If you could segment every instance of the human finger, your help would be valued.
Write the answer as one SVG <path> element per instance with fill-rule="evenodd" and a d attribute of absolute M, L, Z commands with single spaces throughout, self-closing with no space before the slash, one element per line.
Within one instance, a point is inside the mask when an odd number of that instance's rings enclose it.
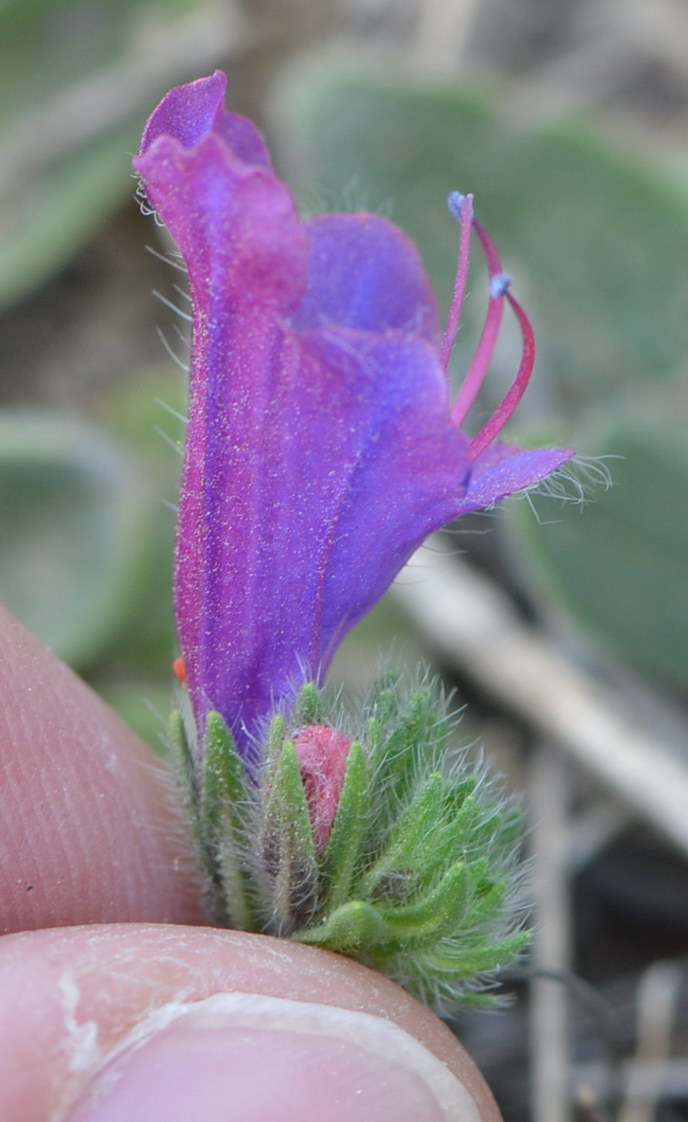
<path fill-rule="evenodd" d="M 193 857 L 177 796 L 161 762 L 86 685 L 7 612 L 0 607 L 0 739 L 2 855 L 0 862 L 0 933 L 68 924 L 123 921 L 200 922 L 202 915 Z"/>
<path fill-rule="evenodd" d="M 105 1122 L 202 1119 L 206 1122 L 301 1122 L 312 1117 L 327 1122 L 499 1122 L 499 1113 L 483 1080 L 450 1031 L 425 1008 L 390 981 L 345 958 L 283 940 L 196 927 L 123 925 L 25 933 L 8 937 L 0 945 L 0 987 L 5 997 L 0 1031 L 0 1116 L 7 1122 Z"/>

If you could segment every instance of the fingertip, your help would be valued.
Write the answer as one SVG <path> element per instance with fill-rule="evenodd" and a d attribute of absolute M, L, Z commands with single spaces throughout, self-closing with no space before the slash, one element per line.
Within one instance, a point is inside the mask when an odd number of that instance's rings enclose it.
<path fill-rule="evenodd" d="M 281 1122 L 317 1117 L 320 1122 L 468 1122 L 482 1122 L 476 1102 L 461 1082 L 421 1043 L 391 1021 L 367 1013 L 320 1004 L 252 994 L 222 993 L 199 1002 L 169 1010 L 170 1022 L 161 1028 L 159 1015 L 152 1032 L 139 1034 L 92 1081 L 68 1118 L 68 1122 L 143 1122 L 154 1117 L 179 1122 L 198 1116 L 206 1122 L 226 1122 L 230 1105 L 233 1117 L 246 1122 L 262 1122 L 279 1114 Z"/>
<path fill-rule="evenodd" d="M 0 607 L 0 762 L 4 777 L 0 797 L 4 850 L 0 871 L 0 933 L 69 924 L 121 921 L 199 922 L 202 917 L 194 862 L 179 804 L 162 763 L 86 685 L 6 611 Z"/>
<path fill-rule="evenodd" d="M 324 1122 L 380 1122 L 391 1117 L 403 1122 L 500 1122 L 499 1112 L 482 1077 L 446 1026 L 392 982 L 350 960 L 288 941 L 201 927 L 120 925 L 28 933 L 7 938 L 0 949 L 0 983 L 5 1001 L 6 1046 L 0 1048 L 0 1116 L 8 1122 L 37 1122 L 56 1113 L 70 1122 L 136 1122 L 159 1117 L 171 1122 L 192 1117 L 217 1122 L 230 1118 L 277 1118 L 285 1122 L 316 1116 Z"/>

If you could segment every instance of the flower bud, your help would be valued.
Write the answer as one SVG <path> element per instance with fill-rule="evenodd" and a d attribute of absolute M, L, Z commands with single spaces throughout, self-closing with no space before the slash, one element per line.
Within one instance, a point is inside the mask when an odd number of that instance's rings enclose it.
<path fill-rule="evenodd" d="M 340 795 L 344 784 L 351 741 L 335 729 L 322 725 L 309 725 L 300 730 L 293 738 L 309 808 L 316 847 L 320 852 L 326 847 L 339 804 Z"/>

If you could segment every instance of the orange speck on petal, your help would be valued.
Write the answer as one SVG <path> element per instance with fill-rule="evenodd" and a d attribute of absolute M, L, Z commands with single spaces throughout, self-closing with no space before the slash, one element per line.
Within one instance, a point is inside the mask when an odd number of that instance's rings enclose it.
<path fill-rule="evenodd" d="M 187 685 L 187 677 L 185 663 L 182 657 L 176 657 L 173 663 L 173 670 L 177 678 L 181 685 Z"/>

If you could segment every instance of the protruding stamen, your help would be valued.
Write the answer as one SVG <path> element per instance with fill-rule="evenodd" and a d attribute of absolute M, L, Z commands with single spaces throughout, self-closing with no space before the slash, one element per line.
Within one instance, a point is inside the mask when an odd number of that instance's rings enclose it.
<path fill-rule="evenodd" d="M 460 243 L 456 279 L 446 329 L 440 349 L 440 356 L 443 367 L 446 371 L 460 324 L 462 308 L 465 296 L 470 260 L 470 245 L 473 216 L 473 196 L 454 191 L 449 195 L 448 202 L 449 211 L 460 224 Z"/>
<path fill-rule="evenodd" d="M 522 356 L 520 366 L 513 384 L 496 411 L 487 423 L 471 442 L 469 446 L 469 456 L 474 461 L 493 442 L 512 416 L 525 392 L 531 377 L 535 362 L 536 346 L 535 335 L 531 322 L 519 302 L 507 291 L 506 297 L 516 316 L 520 326 L 523 340 Z"/>
<path fill-rule="evenodd" d="M 451 413 L 451 418 L 456 427 L 460 427 L 473 405 L 487 373 L 497 341 L 503 313 L 503 298 L 507 291 L 510 278 L 503 272 L 501 260 L 494 244 L 478 222 L 473 218 L 473 227 L 479 237 L 487 261 L 490 277 L 490 301 L 482 333 L 472 362 Z"/>
<path fill-rule="evenodd" d="M 448 195 L 447 203 L 450 213 L 460 224 L 463 220 L 463 213 L 464 207 L 467 201 L 473 202 L 473 195 L 465 195 L 458 190 L 454 190 Z"/>

